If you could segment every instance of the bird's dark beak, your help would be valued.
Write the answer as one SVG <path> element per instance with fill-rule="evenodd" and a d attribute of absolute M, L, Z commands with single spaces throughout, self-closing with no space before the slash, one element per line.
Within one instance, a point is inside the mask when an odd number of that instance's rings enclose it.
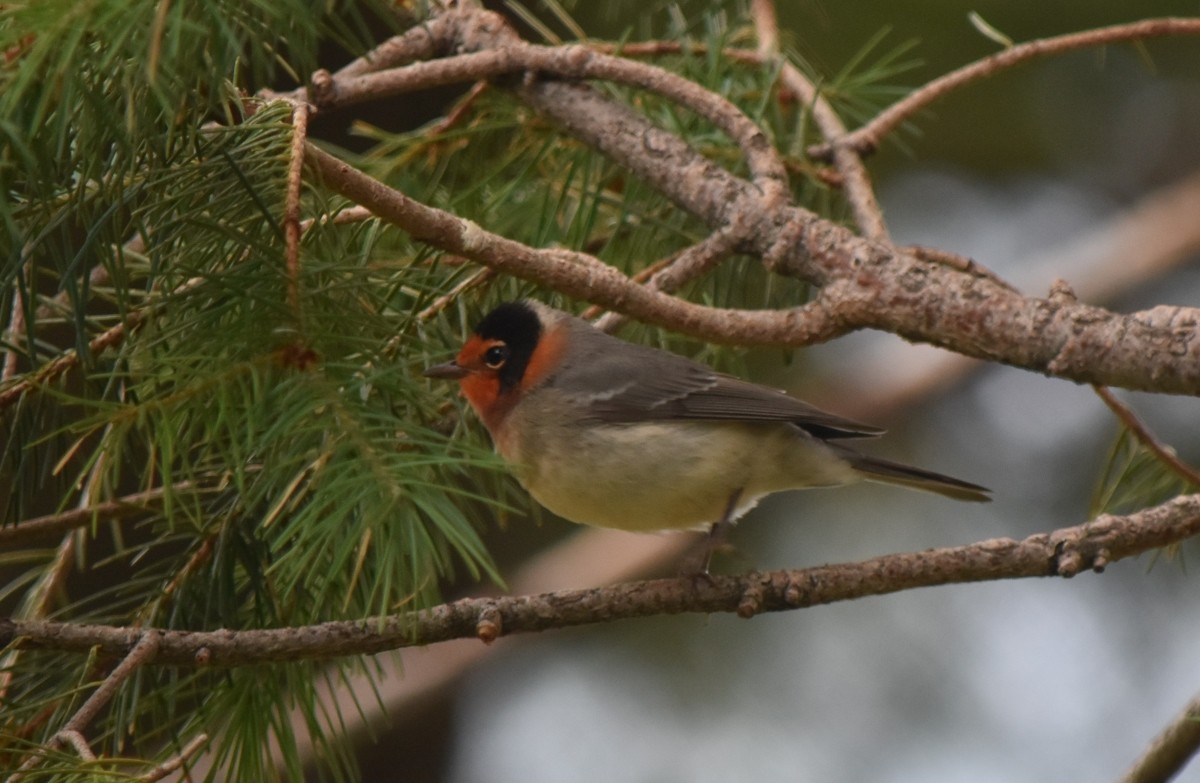
<path fill-rule="evenodd" d="M 433 366 L 428 368 L 422 373 L 424 377 L 445 380 L 458 380 L 464 378 L 469 372 L 452 360 L 451 362 Z"/>

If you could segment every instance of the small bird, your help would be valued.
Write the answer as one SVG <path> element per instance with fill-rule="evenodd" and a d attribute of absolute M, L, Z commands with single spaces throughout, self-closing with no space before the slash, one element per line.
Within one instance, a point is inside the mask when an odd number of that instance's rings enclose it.
<path fill-rule="evenodd" d="M 922 489 L 965 501 L 990 501 L 987 488 L 941 474 L 861 454 L 839 441 L 881 435 L 883 430 L 827 413 L 777 390 L 746 382 L 675 354 L 627 342 L 595 329 L 588 322 L 530 299 L 499 305 L 482 319 L 454 361 L 426 369 L 425 377 L 458 380 L 461 390 L 490 433 L 497 451 L 513 468 L 518 480 L 539 503 L 563 518 L 581 524 L 635 531 L 718 528 L 732 523 L 768 494 L 789 489 L 841 485 L 865 479 Z"/>

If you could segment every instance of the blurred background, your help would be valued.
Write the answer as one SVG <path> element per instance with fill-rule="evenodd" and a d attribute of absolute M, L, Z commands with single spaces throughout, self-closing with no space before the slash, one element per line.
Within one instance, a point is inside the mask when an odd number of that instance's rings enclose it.
<path fill-rule="evenodd" d="M 368 779 L 448 782 L 813 780 L 818 781 L 1020 781 L 1050 778 L 1115 779 L 1200 688 L 1200 590 L 1186 568 L 1190 545 L 1184 551 L 1118 562 L 1101 575 L 936 588 L 745 620 L 727 616 L 648 619 L 502 640 L 486 648 L 475 641 L 404 653 L 405 678 L 381 685 L 392 714 L 361 747 Z M 1076 52 L 1015 68 L 939 101 L 868 161 L 893 237 L 970 256 L 1036 296 L 1062 277 L 1086 300 L 1120 310 L 1200 302 L 1200 143 L 1200 42 L 1179 38 Z M 1005 367 L 975 365 L 888 335 L 862 334 L 811 349 L 790 368 L 768 351 L 751 357 L 762 376 L 836 412 L 889 428 L 872 452 L 989 485 L 996 502 L 980 507 L 886 487 L 863 486 L 774 496 L 741 523 L 732 538 L 737 550 L 717 570 L 794 568 L 1052 530 L 1084 521 L 1119 432 L 1114 418 L 1090 389 Z M 779 2 L 781 37 L 819 73 L 835 74 L 877 37 L 876 53 L 904 47 L 902 83 L 913 87 L 1000 48 L 970 24 L 970 11 L 1016 42 L 1153 16 L 1197 14 L 1200 2 L 1056 2 Z M 546 516 L 537 523 L 514 520 L 488 538 L 511 573 L 513 592 L 672 572 L 680 543 L 669 536 L 625 538 L 584 531 Z M 1200 401 L 1122 393 L 1155 432 L 1193 463 L 1200 462 Z M 619 38 L 647 3 L 609 2 L 567 6 L 581 26 L 596 38 Z M 1200 782 L 1200 764 L 1179 779 Z"/>

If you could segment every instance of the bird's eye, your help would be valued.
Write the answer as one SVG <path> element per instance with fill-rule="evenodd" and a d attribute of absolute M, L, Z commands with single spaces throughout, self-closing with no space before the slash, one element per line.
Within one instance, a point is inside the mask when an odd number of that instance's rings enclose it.
<path fill-rule="evenodd" d="M 484 355 L 484 361 L 487 366 L 492 369 L 499 369 L 507 359 L 509 355 L 509 350 L 506 345 L 501 344 L 494 345 L 487 350 Z"/>

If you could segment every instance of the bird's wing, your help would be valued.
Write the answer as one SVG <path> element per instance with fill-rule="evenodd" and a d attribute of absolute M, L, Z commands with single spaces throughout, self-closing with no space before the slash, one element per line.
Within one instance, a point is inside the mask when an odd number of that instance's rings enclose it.
<path fill-rule="evenodd" d="M 821 410 L 779 391 L 725 375 L 683 357 L 651 349 L 625 344 L 638 349 L 634 352 L 589 351 L 556 379 L 555 384 L 561 391 L 573 397 L 587 412 L 588 419 L 607 423 L 625 423 L 645 421 L 692 420 L 761 422 L 789 422 L 822 439 L 878 436 L 883 429 L 850 420 Z"/>

